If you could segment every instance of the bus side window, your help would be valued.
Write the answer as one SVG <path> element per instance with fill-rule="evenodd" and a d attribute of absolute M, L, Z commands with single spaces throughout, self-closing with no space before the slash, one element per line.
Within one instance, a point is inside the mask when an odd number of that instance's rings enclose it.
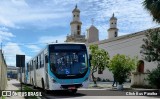
<path fill-rule="evenodd" d="M 45 55 L 45 63 L 48 63 L 48 57 L 49 56 Z"/>
<path fill-rule="evenodd" d="M 41 67 L 45 66 L 44 65 L 44 61 L 43 52 L 41 55 Z"/>
<path fill-rule="evenodd" d="M 36 59 L 36 69 L 38 69 L 38 56 Z"/>
<path fill-rule="evenodd" d="M 40 55 L 38 55 L 38 70 L 41 66 L 40 65 Z"/>

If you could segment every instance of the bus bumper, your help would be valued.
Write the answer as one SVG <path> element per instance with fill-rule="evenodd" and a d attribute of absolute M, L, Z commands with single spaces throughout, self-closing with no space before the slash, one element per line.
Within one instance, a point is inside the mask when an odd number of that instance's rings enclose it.
<path fill-rule="evenodd" d="M 83 88 L 88 88 L 90 82 L 89 81 L 88 79 L 87 81 L 83 82 L 82 85 Z"/>

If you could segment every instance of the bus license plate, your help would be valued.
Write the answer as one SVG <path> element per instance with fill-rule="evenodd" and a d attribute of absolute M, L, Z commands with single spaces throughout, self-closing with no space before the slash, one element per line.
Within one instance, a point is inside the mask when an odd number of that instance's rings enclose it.
<path fill-rule="evenodd" d="M 77 89 L 74 87 L 68 87 L 68 89 Z"/>

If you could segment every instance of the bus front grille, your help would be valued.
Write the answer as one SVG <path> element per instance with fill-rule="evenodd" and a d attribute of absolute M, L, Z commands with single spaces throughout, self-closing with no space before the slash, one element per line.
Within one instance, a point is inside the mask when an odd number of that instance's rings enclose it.
<path fill-rule="evenodd" d="M 70 87 L 73 87 L 78 88 L 82 87 L 82 84 L 73 84 L 71 85 L 61 85 L 62 88 L 67 89 Z"/>

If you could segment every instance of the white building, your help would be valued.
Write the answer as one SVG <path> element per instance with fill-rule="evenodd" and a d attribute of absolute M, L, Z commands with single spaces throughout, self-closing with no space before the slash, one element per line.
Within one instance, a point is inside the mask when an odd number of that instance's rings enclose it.
<path fill-rule="evenodd" d="M 98 30 L 95 26 L 91 25 L 92 26 L 88 29 L 87 30 L 87 38 L 85 43 L 89 46 L 89 45 L 94 44 L 98 44 L 99 47 L 106 50 L 109 54 L 111 59 L 114 55 L 118 54 L 122 54 L 127 55 L 131 57 L 139 56 L 138 57 L 138 59 L 143 61 L 144 65 L 144 72 L 146 72 L 148 70 L 152 70 L 152 69 L 157 67 L 157 66 L 154 62 L 150 63 L 142 59 L 142 55 L 140 53 L 142 44 L 144 44 L 143 39 L 145 38 L 145 34 L 147 30 L 134 33 L 126 35 L 120 36 L 118 36 L 117 19 L 113 14 L 111 18 L 110 19 L 110 28 L 108 30 L 108 38 L 107 38 L 104 40 L 99 41 L 99 35 Z M 105 70 L 104 70 L 102 74 L 98 74 L 98 72 L 95 73 L 95 76 L 100 78 L 105 79 L 113 80 L 113 76 L 111 72 L 107 69 Z M 76 30 L 72 29 L 72 25 L 71 28 L 71 35 L 75 33 L 75 31 Z M 82 40 L 83 43 L 85 41 L 83 40 Z M 79 16 L 81 15 L 79 14 L 78 14 Z M 77 41 L 80 42 L 82 42 L 81 41 Z M 80 19 L 75 19 L 78 20 Z M 79 24 L 78 22 L 77 25 Z"/>

